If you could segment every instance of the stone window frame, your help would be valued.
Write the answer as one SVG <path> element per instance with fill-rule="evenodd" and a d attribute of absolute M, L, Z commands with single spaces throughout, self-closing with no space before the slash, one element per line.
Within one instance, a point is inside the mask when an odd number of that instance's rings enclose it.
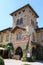
<path fill-rule="evenodd" d="M 35 25 L 33 20 L 31 18 L 31 23 L 33 27 Z"/>
<path fill-rule="evenodd" d="M 17 34 L 17 40 L 21 40 L 21 32 L 19 32 Z M 20 33 L 20 35 L 18 34 Z"/>
<path fill-rule="evenodd" d="M 3 36 L 0 36 L 0 42 L 3 42 Z"/>
<path fill-rule="evenodd" d="M 21 19 L 17 19 L 16 25 L 22 25 L 23 23 L 23 18 L 19 18 Z"/>
<path fill-rule="evenodd" d="M 41 41 L 43 41 L 43 34 L 41 34 Z"/>
<path fill-rule="evenodd" d="M 18 29 L 15 34 L 16 34 L 16 40 L 20 40 L 22 39 L 22 30 Z M 17 36 L 17 35 L 20 31 L 21 37 L 21 39 L 18 39 Z"/>
<path fill-rule="evenodd" d="M 9 34 L 6 34 L 6 42 L 9 42 Z"/>

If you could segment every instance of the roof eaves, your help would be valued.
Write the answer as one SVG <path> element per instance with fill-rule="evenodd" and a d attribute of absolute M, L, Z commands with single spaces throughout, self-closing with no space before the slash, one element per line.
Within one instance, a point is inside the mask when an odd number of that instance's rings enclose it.
<path fill-rule="evenodd" d="M 0 31 L 1 32 L 3 32 L 7 30 L 11 30 L 13 28 L 10 27 L 5 29 L 4 29 Z"/>
<path fill-rule="evenodd" d="M 12 17 L 14 12 L 15 13 L 25 7 L 28 6 L 30 7 L 37 17 L 38 18 L 39 17 L 37 13 L 35 11 L 30 5 L 31 4 L 26 4 L 26 5 L 18 9 L 10 14 Z"/>

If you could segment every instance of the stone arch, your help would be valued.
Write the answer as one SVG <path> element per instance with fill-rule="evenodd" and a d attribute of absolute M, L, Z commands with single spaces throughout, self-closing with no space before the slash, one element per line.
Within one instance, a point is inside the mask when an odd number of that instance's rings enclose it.
<path fill-rule="evenodd" d="M 15 55 L 19 55 L 20 57 L 20 59 L 23 55 L 23 52 L 21 47 L 17 47 L 15 51 Z"/>

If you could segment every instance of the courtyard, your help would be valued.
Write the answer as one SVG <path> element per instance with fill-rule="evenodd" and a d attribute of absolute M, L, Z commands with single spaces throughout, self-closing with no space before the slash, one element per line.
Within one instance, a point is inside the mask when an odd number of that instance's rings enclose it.
<path fill-rule="evenodd" d="M 23 62 L 19 60 L 9 59 L 4 59 L 5 65 L 22 65 L 26 64 L 33 65 L 43 65 L 43 61 L 37 62 Z"/>

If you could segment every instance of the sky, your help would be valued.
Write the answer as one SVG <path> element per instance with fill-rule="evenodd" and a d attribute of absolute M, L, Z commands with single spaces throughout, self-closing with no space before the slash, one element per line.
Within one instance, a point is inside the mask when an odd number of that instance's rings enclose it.
<path fill-rule="evenodd" d="M 0 30 L 7 29 L 5 28 L 12 27 L 13 19 L 12 21 L 12 16 L 9 15 L 9 14 L 23 6 L 27 4 L 30 4 L 35 11 L 36 11 L 39 16 L 39 18 L 37 20 L 39 27 L 43 27 L 43 0 L 0 0 Z"/>

